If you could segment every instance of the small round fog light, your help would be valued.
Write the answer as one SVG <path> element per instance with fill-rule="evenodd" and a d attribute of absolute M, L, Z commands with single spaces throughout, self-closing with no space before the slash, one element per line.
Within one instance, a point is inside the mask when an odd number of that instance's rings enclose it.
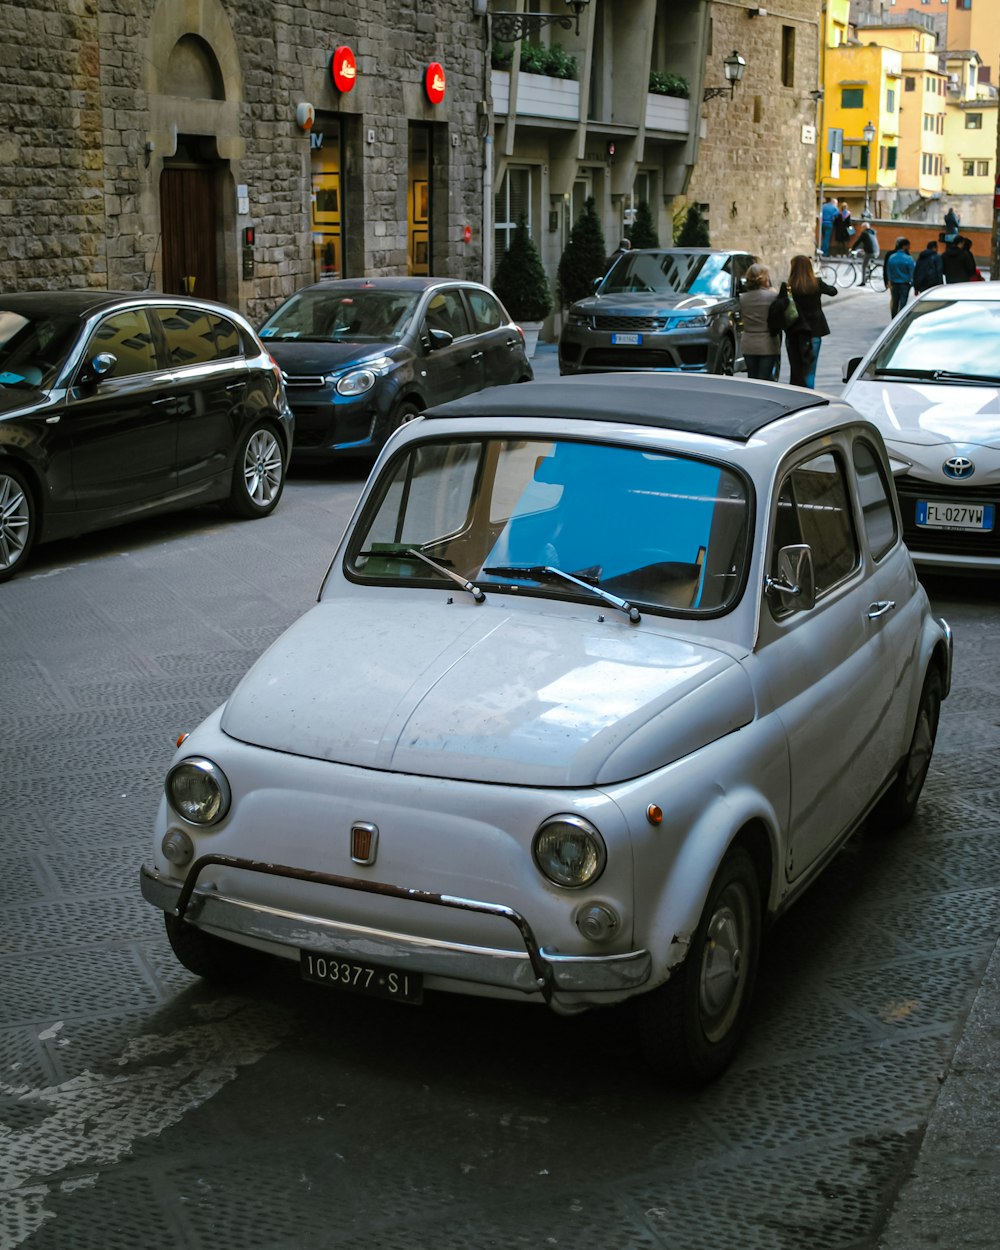
<path fill-rule="evenodd" d="M 621 922 L 615 911 L 605 904 L 593 904 L 580 910 L 575 918 L 578 929 L 587 940 L 597 943 L 608 941 L 617 933 Z"/>
<path fill-rule="evenodd" d="M 188 864 L 193 857 L 194 847 L 191 839 L 188 834 L 181 830 L 175 828 L 168 831 L 164 836 L 161 843 L 161 849 L 166 859 L 175 866 L 182 867 Z"/>

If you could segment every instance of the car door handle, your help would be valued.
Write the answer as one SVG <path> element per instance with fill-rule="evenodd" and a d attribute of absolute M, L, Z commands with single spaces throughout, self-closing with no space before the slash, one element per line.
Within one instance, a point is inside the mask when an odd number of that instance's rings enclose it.
<path fill-rule="evenodd" d="M 877 619 L 885 615 L 894 609 L 897 603 L 893 600 L 882 600 L 872 602 L 869 606 L 867 612 L 868 619 L 873 620 Z"/>
<path fill-rule="evenodd" d="M 483 357 L 483 351 L 478 351 L 471 354 L 470 359 L 474 362 L 480 361 Z"/>

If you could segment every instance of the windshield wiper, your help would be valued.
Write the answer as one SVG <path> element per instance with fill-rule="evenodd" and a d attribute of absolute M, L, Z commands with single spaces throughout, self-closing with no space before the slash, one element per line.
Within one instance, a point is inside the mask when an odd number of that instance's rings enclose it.
<path fill-rule="evenodd" d="M 589 581 L 565 572 L 553 566 L 531 565 L 512 565 L 483 566 L 482 572 L 486 574 L 517 578 L 526 577 L 533 580 L 560 579 L 588 591 L 610 605 L 627 614 L 633 623 L 641 621 L 640 611 L 626 600 L 614 595 Z"/>
<path fill-rule="evenodd" d="M 994 375 L 975 374 L 948 370 L 934 370 L 933 375 L 934 380 L 949 381 L 960 381 L 990 385 L 995 385 L 1000 382 L 1000 378 Z"/>
<path fill-rule="evenodd" d="M 486 597 L 482 589 L 460 575 L 429 557 L 415 548 L 411 548 L 402 554 L 419 559 L 439 573 L 457 584 L 464 590 L 471 594 L 477 603 L 483 603 Z"/>

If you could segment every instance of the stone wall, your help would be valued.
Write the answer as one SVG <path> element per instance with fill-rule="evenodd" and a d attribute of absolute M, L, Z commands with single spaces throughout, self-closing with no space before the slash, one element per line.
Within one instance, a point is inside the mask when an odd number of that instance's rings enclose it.
<path fill-rule="evenodd" d="M 776 281 L 786 278 L 791 255 L 813 252 L 818 206 L 815 179 L 816 145 L 803 142 L 803 126 L 816 126 L 818 108 L 809 93 L 818 87 L 819 0 L 781 0 L 777 11 L 769 8 L 766 17 L 749 18 L 747 9 L 727 3 L 711 3 L 712 35 L 705 76 L 706 86 L 724 84 L 723 58 L 736 48 L 748 64 L 731 100 L 724 96 L 700 104 L 704 127 L 696 165 L 685 200 L 707 205 L 712 246 L 746 248 L 768 264 Z M 782 27 L 791 27 L 795 33 L 793 86 L 782 85 Z"/>

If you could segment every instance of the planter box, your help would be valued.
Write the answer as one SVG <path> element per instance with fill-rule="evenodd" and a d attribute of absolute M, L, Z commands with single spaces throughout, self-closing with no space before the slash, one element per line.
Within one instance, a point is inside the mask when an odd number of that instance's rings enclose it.
<path fill-rule="evenodd" d="M 646 94 L 645 128 L 651 130 L 688 133 L 690 129 L 690 100 L 656 94 Z"/>
<path fill-rule="evenodd" d="M 579 121 L 580 101 L 579 82 L 525 73 L 519 73 L 516 103 L 516 114 L 575 121 Z M 495 115 L 502 116 L 508 114 L 510 93 L 510 73 L 493 70 L 492 77 L 493 107 Z"/>

